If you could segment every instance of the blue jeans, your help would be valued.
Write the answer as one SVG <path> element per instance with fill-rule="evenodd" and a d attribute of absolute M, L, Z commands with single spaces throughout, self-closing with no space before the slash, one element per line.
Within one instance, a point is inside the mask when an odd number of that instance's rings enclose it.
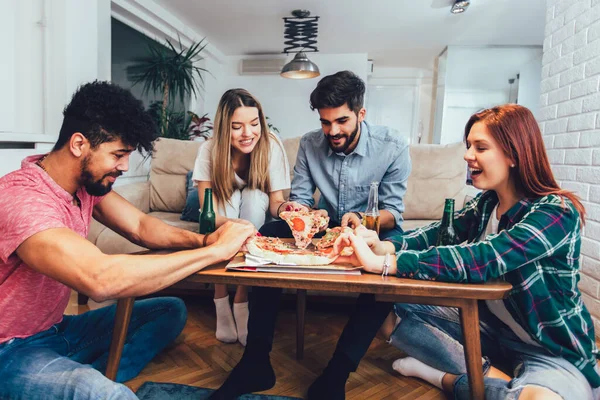
<path fill-rule="evenodd" d="M 547 388 L 560 395 L 566 400 L 583 400 L 592 398 L 592 388 L 582 373 L 573 365 L 562 357 L 553 356 L 544 348 L 524 343 L 482 303 L 479 308 L 482 353 L 485 357 L 482 361 L 484 375 L 489 368 L 489 360 L 499 369 L 513 374 L 514 378 L 508 382 L 500 379 L 484 377 L 486 400 L 505 399 L 517 399 L 525 385 L 534 385 Z M 470 395 L 462 342 L 463 338 L 458 309 L 446 307 L 396 303 L 395 308 L 396 313 L 401 319 L 392 334 L 391 343 L 411 356 L 432 367 L 458 376 L 454 386 L 454 399 L 469 399 Z"/>
<path fill-rule="evenodd" d="M 134 393 L 123 384 L 113 382 L 104 376 L 113 330 L 116 304 L 75 316 L 65 316 L 64 320 L 47 330 L 23 339 L 12 339 L 0 345 L 0 399 L 133 399 L 137 399 Z M 187 317 L 187 312 L 183 301 L 177 298 L 153 298 L 135 302 L 116 381 L 123 382 L 134 378 L 152 358 L 177 337 L 184 327 Z"/>

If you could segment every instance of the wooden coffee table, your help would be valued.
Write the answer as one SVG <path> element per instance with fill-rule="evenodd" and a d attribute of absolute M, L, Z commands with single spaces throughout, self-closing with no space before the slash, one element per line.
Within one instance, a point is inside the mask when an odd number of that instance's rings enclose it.
<path fill-rule="evenodd" d="M 239 272 L 225 271 L 226 262 L 220 262 L 188 277 L 173 286 L 180 288 L 195 288 L 202 287 L 207 283 L 270 287 L 298 289 L 303 296 L 306 290 L 319 290 L 355 293 L 372 293 L 381 301 L 424 304 L 455 307 L 459 308 L 464 340 L 464 349 L 468 375 L 471 385 L 471 398 L 476 399 L 484 399 L 484 387 L 481 363 L 481 351 L 478 308 L 477 304 L 478 300 L 495 300 L 504 298 L 512 287 L 509 283 L 465 284 L 447 283 L 398 278 L 391 276 L 383 277 L 374 274 L 364 273 L 360 276 L 346 275 L 266 273 L 262 272 Z M 114 380 L 116 376 L 132 310 L 134 298 L 125 298 L 118 301 L 114 332 L 106 372 L 106 376 Z M 300 338 L 297 346 L 301 347 Z"/>

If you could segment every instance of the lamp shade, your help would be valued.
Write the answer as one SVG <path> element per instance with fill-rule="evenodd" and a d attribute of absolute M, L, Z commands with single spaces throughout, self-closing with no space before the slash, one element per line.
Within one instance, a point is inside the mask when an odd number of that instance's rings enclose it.
<path fill-rule="evenodd" d="M 320 75 L 320 72 L 318 66 L 308 59 L 308 58 L 304 52 L 299 52 L 295 55 L 294 59 L 285 65 L 284 66 L 280 74 L 283 77 L 293 79 L 307 79 L 316 77 Z"/>

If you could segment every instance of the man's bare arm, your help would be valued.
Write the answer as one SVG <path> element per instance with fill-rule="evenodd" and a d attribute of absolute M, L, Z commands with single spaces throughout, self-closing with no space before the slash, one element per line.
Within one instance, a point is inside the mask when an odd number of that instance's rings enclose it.
<path fill-rule="evenodd" d="M 107 299 L 145 295 L 162 289 L 169 286 L 209 265 L 228 259 L 234 255 L 248 238 L 255 234 L 255 230 L 247 225 L 228 222 L 213 234 L 216 240 L 214 245 L 202 249 L 187 250 L 161 255 L 106 255 L 91 243 L 67 228 L 49 229 L 38 233 L 25 240 L 16 250 L 17 256 L 33 269 L 61 282 L 74 289 L 89 296 L 96 301 L 102 301 Z"/>
<path fill-rule="evenodd" d="M 200 248 L 204 236 L 186 230 L 174 227 L 142 212 L 114 191 L 108 194 L 94 209 L 93 217 L 97 220 L 134 243 L 150 249 L 187 248 Z"/>
<path fill-rule="evenodd" d="M 380 228 L 384 230 L 386 230 L 394 228 L 396 224 L 396 221 L 394 215 L 390 212 L 386 210 L 380 210 Z"/>

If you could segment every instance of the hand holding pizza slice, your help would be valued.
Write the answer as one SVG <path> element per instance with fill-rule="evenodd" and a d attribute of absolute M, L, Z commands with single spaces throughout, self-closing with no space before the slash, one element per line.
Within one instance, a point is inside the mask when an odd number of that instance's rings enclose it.
<path fill-rule="evenodd" d="M 343 234 L 353 233 L 353 230 L 349 227 L 336 227 L 332 228 L 328 228 L 325 235 L 316 243 L 316 246 L 319 250 L 328 252 L 333 250 L 334 254 L 336 249 L 333 248 L 338 238 Z M 351 256 L 354 250 L 351 246 L 345 246 L 345 247 L 338 249 L 339 255 L 344 256 Z M 325 250 L 330 248 L 330 250 Z"/>
<path fill-rule="evenodd" d="M 280 213 L 280 218 L 287 222 L 291 230 L 295 240 L 296 246 L 300 249 L 305 249 L 312 241 L 315 234 L 326 228 L 329 222 L 329 217 L 325 216 L 321 213 L 316 212 L 296 211 L 284 211 Z"/>

